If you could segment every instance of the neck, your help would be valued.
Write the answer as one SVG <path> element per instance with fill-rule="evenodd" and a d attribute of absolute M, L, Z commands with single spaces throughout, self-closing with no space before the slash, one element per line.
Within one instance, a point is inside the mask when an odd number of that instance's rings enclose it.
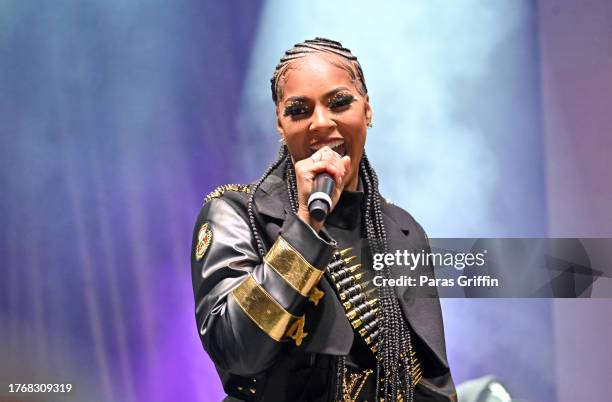
<path fill-rule="evenodd" d="M 344 187 L 344 190 L 352 191 L 356 191 L 358 187 L 359 176 L 358 174 L 353 177 L 350 180 Z"/>

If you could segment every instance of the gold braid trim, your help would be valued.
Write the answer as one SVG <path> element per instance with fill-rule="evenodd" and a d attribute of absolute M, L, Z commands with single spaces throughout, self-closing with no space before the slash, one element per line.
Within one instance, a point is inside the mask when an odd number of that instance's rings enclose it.
<path fill-rule="evenodd" d="M 309 263 L 296 249 L 280 235 L 264 258 L 264 261 L 275 271 L 293 288 L 305 297 L 309 297 L 310 293 L 313 288 L 319 281 L 324 271 L 316 268 Z"/>
<path fill-rule="evenodd" d="M 233 290 L 231 294 L 236 302 L 248 317 L 268 335 L 276 341 L 280 341 L 285 337 L 289 337 L 295 340 L 298 347 L 307 333 L 303 331 L 305 322 L 305 316 L 297 317 L 287 312 L 250 274 L 238 287 Z"/>
<path fill-rule="evenodd" d="M 412 390 L 414 391 L 415 387 L 420 383 L 423 377 L 423 374 L 420 366 L 420 362 L 417 355 L 413 349 L 410 359 L 411 363 L 411 373 L 413 381 L 413 385 Z M 397 402 L 407 402 L 406 395 L 405 395 L 398 389 L 396 398 Z M 405 376 L 406 368 L 402 366 L 403 375 Z M 378 402 L 385 402 L 384 398 L 380 398 Z M 406 355 L 402 352 L 399 356 L 403 358 Z M 380 383 L 382 384 L 384 383 L 384 379 L 381 378 Z"/>
<path fill-rule="evenodd" d="M 251 185 L 235 184 L 226 184 L 218 187 L 206 196 L 204 200 L 204 204 L 215 198 L 219 198 L 227 191 L 235 191 L 247 193 L 251 192 Z"/>
<path fill-rule="evenodd" d="M 417 355 L 415 351 L 413 350 L 411 354 L 411 359 L 410 357 L 411 365 L 411 373 L 413 380 L 413 385 L 416 386 L 421 380 L 423 376 L 422 370 L 420 366 L 420 362 Z"/>

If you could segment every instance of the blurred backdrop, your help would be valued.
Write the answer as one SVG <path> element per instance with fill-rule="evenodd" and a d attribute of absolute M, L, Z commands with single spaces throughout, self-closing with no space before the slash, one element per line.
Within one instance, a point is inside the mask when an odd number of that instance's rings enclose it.
<path fill-rule="evenodd" d="M 374 115 L 366 149 L 380 176 L 382 193 L 412 213 L 432 237 L 612 237 L 612 3 L 606 0 L 514 0 L 408 1 L 370 2 L 198 1 L 60 0 L 52 1 L 0 1 L 0 128 L 1 132 L 0 263 L 0 394 L 5 398 L 9 383 L 73 383 L 73 393 L 39 400 L 111 401 L 219 401 L 223 394 L 217 375 L 196 334 L 189 262 L 191 231 L 204 196 L 219 184 L 254 182 L 276 155 L 279 143 L 268 80 L 282 53 L 296 43 L 319 35 L 340 41 L 360 58 L 365 74 Z M 449 358 L 456 383 L 491 373 L 501 378 L 518 399 L 533 401 L 604 401 L 612 369 L 611 300 L 446 300 L 443 304 Z"/>

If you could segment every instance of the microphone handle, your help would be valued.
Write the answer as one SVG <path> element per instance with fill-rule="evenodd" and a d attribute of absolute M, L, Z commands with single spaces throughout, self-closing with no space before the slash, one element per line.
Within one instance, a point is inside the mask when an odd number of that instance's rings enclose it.
<path fill-rule="evenodd" d="M 312 191 L 308 201 L 309 213 L 312 218 L 320 222 L 326 218 L 330 211 L 332 202 L 331 198 L 335 187 L 335 183 L 332 177 L 327 173 L 321 173 L 316 175 L 314 181 Z"/>

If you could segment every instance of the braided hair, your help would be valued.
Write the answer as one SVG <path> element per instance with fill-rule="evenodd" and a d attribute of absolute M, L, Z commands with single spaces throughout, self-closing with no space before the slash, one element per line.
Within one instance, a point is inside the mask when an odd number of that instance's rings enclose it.
<path fill-rule="evenodd" d="M 396 401 L 399 393 L 405 395 L 407 401 L 413 402 L 413 379 L 411 373 L 411 363 L 412 345 L 409 328 L 402 316 L 399 304 L 392 288 L 386 286 L 378 288 L 381 307 L 379 311 L 379 320 L 382 324 L 382 342 L 379 351 L 380 357 L 377 362 L 376 379 L 377 393 L 387 401 Z M 277 65 L 271 80 L 272 99 L 276 105 L 282 97 L 283 78 L 295 60 L 315 52 L 330 53 L 339 56 L 341 63 L 331 62 L 347 71 L 360 94 L 367 95 L 367 89 L 362 69 L 356 57 L 338 42 L 318 37 L 295 45 L 292 49 L 288 50 Z M 360 176 L 364 185 L 365 199 L 362 224 L 372 253 L 384 253 L 389 250 L 382 212 L 382 202 L 378 187 L 378 178 L 364 152 L 360 164 Z M 291 208 L 296 213 L 298 209 L 297 184 L 294 167 L 286 145 L 282 145 L 276 160 L 253 186 L 248 202 L 248 212 L 250 228 L 256 241 L 258 252 L 261 258 L 265 257 L 266 250 L 261 236 L 257 227 L 253 210 L 256 192 L 265 179 L 285 161 L 284 177 Z M 337 381 L 336 398 L 341 401 L 343 393 L 343 377 L 345 369 L 345 358 L 341 356 L 337 369 Z M 387 278 L 391 277 L 390 268 L 385 266 L 381 272 Z M 401 365 L 404 370 L 398 370 Z"/>
<path fill-rule="evenodd" d="M 307 40 L 303 43 L 295 44 L 293 48 L 286 51 L 284 56 L 280 60 L 276 67 L 273 75 L 271 79 L 271 85 L 272 99 L 276 105 L 282 97 L 283 91 L 283 82 L 286 74 L 291 68 L 294 61 L 309 54 L 316 53 L 326 53 L 338 56 L 342 62 L 338 63 L 330 61 L 333 64 L 347 71 L 358 91 L 364 97 L 367 93 L 367 89 L 362 69 L 360 64 L 355 56 L 339 42 L 323 38 L 318 37 L 312 40 Z"/>

